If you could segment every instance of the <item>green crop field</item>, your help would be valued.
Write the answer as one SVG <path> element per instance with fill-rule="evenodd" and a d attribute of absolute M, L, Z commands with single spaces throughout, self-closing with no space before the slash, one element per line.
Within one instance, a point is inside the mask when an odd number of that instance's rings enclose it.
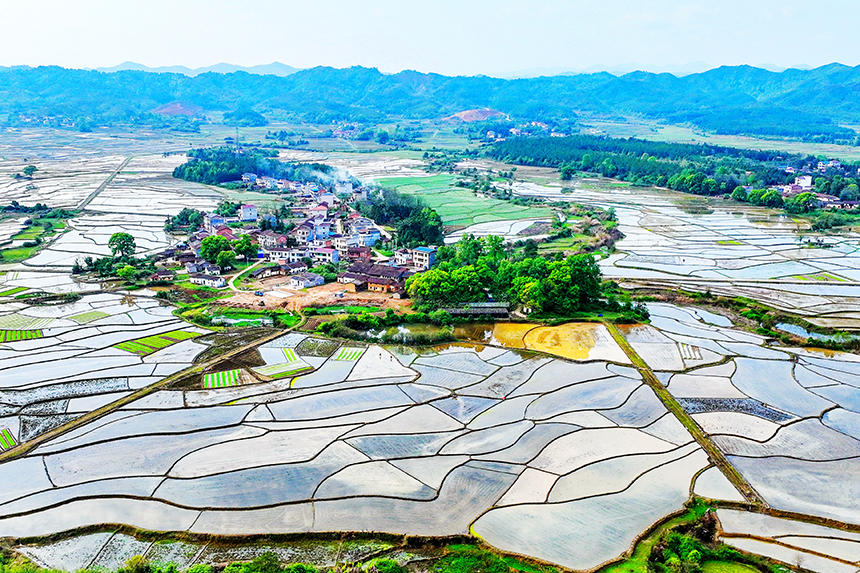
<path fill-rule="evenodd" d="M 42 338 L 43 335 L 41 330 L 0 330 L 0 342 L 12 342 L 24 340 L 28 340 Z"/>
<path fill-rule="evenodd" d="M 288 363 L 289 362 L 295 362 L 299 361 L 299 359 L 295 352 L 295 350 L 290 348 L 283 348 L 283 352 Z"/>
<path fill-rule="evenodd" d="M 9 430 L 3 427 L 0 431 L 0 449 L 5 450 L 10 449 L 18 444 Z"/>
<path fill-rule="evenodd" d="M 0 296 L 12 296 L 14 295 L 22 292 L 28 290 L 27 287 L 16 287 L 11 289 L 10 289 L 0 292 Z"/>
<path fill-rule="evenodd" d="M 109 317 L 111 315 L 105 312 L 97 311 L 91 311 L 68 317 L 79 324 L 85 324 L 103 318 Z"/>
<path fill-rule="evenodd" d="M 239 385 L 240 381 L 239 377 L 240 373 L 240 369 L 233 369 L 235 370 L 224 371 L 215 373 L 205 374 L 203 378 L 203 382 L 204 388 L 213 389 Z"/>
<path fill-rule="evenodd" d="M 363 349 L 351 348 L 343 348 L 338 354 L 335 359 L 339 361 L 355 361 L 360 358 L 364 351 Z"/>
<path fill-rule="evenodd" d="M 253 372 L 276 379 L 284 378 L 294 376 L 298 374 L 313 370 L 313 367 L 300 360 L 291 362 L 268 365 L 254 368 Z"/>
<path fill-rule="evenodd" d="M 0 329 L 11 330 L 33 330 L 43 328 L 54 322 L 54 318 L 35 318 L 14 313 L 0 316 Z"/>
<path fill-rule="evenodd" d="M 196 337 L 198 333 L 180 330 L 170 332 L 121 343 L 114 345 L 115 348 L 139 355 L 146 355 L 181 341 Z"/>
<path fill-rule="evenodd" d="M 450 175 L 437 175 L 428 177 L 410 177 L 386 179 L 379 182 L 383 187 L 395 189 L 402 193 L 420 197 L 426 205 L 436 210 L 442 219 L 444 224 L 450 226 L 465 227 L 478 223 L 499 221 L 551 217 L 551 210 L 547 207 L 539 207 L 519 206 L 509 202 L 490 198 L 477 197 L 472 190 L 454 186 L 457 177 Z"/>

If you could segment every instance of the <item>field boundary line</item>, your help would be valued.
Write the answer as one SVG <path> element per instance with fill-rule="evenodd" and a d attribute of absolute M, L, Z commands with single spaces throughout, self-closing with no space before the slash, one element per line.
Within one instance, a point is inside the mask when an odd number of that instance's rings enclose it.
<path fill-rule="evenodd" d="M 614 323 L 604 322 L 611 335 L 628 357 L 639 372 L 645 382 L 654 392 L 668 410 L 678 419 L 713 462 L 733 485 L 747 500 L 749 504 L 761 507 L 769 507 L 762 497 L 729 461 L 723 453 L 707 436 L 706 432 L 697 424 L 690 414 L 686 412 L 668 390 L 657 378 L 651 369 L 632 347 Z"/>

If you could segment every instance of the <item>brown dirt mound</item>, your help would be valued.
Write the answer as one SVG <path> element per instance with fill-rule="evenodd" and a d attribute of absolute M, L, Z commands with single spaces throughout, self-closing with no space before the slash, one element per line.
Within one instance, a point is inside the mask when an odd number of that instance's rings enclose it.
<path fill-rule="evenodd" d="M 458 120 L 464 122 L 472 122 L 483 121 L 494 118 L 503 117 L 503 113 L 494 110 L 486 109 L 474 109 L 462 111 L 445 118 L 447 120 Z"/>
<path fill-rule="evenodd" d="M 174 102 L 157 107 L 151 113 L 170 116 L 182 115 L 187 116 L 194 116 L 198 114 L 202 111 L 202 108 L 193 104 L 178 102 Z"/>

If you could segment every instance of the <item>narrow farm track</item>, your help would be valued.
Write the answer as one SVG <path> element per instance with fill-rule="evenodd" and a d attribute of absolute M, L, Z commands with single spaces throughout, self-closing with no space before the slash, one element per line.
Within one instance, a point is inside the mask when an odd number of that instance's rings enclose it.
<path fill-rule="evenodd" d="M 166 377 L 155 383 L 83 416 L 26 442 L 19 444 L 13 448 L 0 453 L 0 463 L 25 455 L 33 449 L 59 436 L 105 416 L 122 407 L 165 387 L 173 382 L 191 374 L 201 373 L 223 361 L 266 342 L 273 340 L 283 335 L 286 331 L 278 331 L 264 336 L 240 347 L 226 352 L 217 357 L 205 362 L 191 367 Z"/>
<path fill-rule="evenodd" d="M 729 480 L 744 496 L 749 504 L 765 509 L 769 507 L 765 501 L 752 486 L 734 467 L 725 456 L 710 440 L 705 432 L 683 408 L 657 378 L 646 363 L 631 346 L 614 324 L 604 323 L 613 337 L 640 373 L 645 383 L 651 388 L 666 407 L 682 424 L 699 444 L 713 462 Z"/>
<path fill-rule="evenodd" d="M 129 164 L 133 157 L 130 156 L 125 158 L 123 162 L 90 194 L 76 207 L 79 210 L 85 209 L 88 204 L 102 191 L 106 188 L 121 171 Z"/>

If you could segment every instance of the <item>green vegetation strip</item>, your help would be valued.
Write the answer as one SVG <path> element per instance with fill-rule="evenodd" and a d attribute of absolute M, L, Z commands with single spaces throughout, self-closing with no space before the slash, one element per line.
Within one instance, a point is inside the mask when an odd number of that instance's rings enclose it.
<path fill-rule="evenodd" d="M 91 311 L 68 317 L 79 324 L 84 324 L 110 316 L 110 314 L 100 311 Z"/>
<path fill-rule="evenodd" d="M 264 366 L 253 369 L 256 373 L 276 379 L 288 377 L 303 373 L 313 369 L 314 368 L 300 361 L 288 363 L 278 364 Z"/>
<path fill-rule="evenodd" d="M 182 330 L 178 330 L 162 334 L 155 335 L 114 345 L 115 348 L 139 355 L 146 355 L 181 341 L 193 338 L 199 336 L 198 333 Z"/>
<path fill-rule="evenodd" d="M 768 506 L 752 486 L 734 467 L 720 450 L 710 441 L 705 433 L 656 377 L 652 371 L 627 341 L 613 323 L 604 323 L 614 339 L 624 351 L 643 377 L 646 384 L 652 389 L 668 410 L 674 414 L 728 479 L 746 498 L 750 503 L 761 506 Z"/>
<path fill-rule="evenodd" d="M 17 287 L 10 289 L 0 292 L 0 296 L 12 296 L 21 292 L 28 290 L 27 287 Z"/>
<path fill-rule="evenodd" d="M 299 359 L 294 350 L 290 348 L 283 348 L 283 352 L 288 363 L 289 362 L 295 362 L 299 360 Z"/>
<path fill-rule="evenodd" d="M 346 348 L 341 350 L 341 352 L 337 356 L 335 360 L 340 361 L 353 361 L 358 360 L 363 353 L 363 349 Z"/>
<path fill-rule="evenodd" d="M 43 335 L 41 330 L 4 330 L 0 332 L 0 342 L 12 342 L 42 338 Z"/>
<path fill-rule="evenodd" d="M 233 370 L 225 371 L 214 373 L 204 375 L 204 387 L 210 389 L 220 388 L 239 385 L 240 369 L 235 369 Z"/>
<path fill-rule="evenodd" d="M 13 448 L 17 443 L 8 429 L 4 428 L 0 432 L 0 446 L 3 450 L 7 450 Z"/>

